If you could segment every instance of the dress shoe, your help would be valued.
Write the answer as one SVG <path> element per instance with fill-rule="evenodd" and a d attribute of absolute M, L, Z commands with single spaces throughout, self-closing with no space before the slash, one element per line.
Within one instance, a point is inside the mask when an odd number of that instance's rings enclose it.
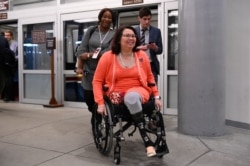
<path fill-rule="evenodd" d="M 11 100 L 8 98 L 4 98 L 3 101 L 5 102 L 9 102 Z"/>

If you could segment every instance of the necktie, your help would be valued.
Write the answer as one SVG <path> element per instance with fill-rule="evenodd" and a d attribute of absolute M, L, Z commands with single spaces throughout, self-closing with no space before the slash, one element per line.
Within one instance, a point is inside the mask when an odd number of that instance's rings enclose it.
<path fill-rule="evenodd" d="M 145 45 L 145 33 L 146 29 L 142 29 L 141 31 L 142 31 L 140 40 L 141 44 L 141 45 Z"/>

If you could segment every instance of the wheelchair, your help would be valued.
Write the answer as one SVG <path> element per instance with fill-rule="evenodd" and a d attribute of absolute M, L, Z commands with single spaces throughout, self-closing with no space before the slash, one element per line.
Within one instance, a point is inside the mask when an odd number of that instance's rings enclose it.
<path fill-rule="evenodd" d="M 107 115 L 103 116 L 97 113 L 97 105 L 94 106 L 93 111 L 93 118 L 92 129 L 94 140 L 96 147 L 101 154 L 108 156 L 112 150 L 113 142 L 114 138 L 116 141 L 114 148 L 114 162 L 119 166 L 121 159 L 120 155 L 121 147 L 119 143 L 122 141 L 125 141 L 124 133 L 128 128 L 132 127 L 134 129 L 128 133 L 128 136 L 133 136 L 137 128 L 137 127 L 133 121 L 131 116 L 127 108 L 124 104 L 118 104 L 118 105 L 111 103 L 110 99 L 105 96 L 104 98 Z M 154 99 L 152 97 L 148 102 L 142 105 L 145 123 L 145 128 L 148 135 L 151 140 L 154 144 L 158 158 L 162 158 L 165 154 L 169 153 L 169 150 L 166 141 L 165 135 L 165 131 L 163 119 L 161 112 L 155 109 Z"/>

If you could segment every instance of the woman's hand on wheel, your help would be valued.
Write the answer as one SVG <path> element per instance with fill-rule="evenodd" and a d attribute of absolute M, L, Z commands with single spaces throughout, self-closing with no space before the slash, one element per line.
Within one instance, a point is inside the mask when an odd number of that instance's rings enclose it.
<path fill-rule="evenodd" d="M 161 110 L 162 106 L 161 100 L 159 99 L 155 99 L 155 105 L 157 109 L 157 110 Z"/>
<path fill-rule="evenodd" d="M 106 109 L 105 105 L 98 105 L 98 107 L 97 112 L 102 115 L 107 115 L 106 110 Z"/>

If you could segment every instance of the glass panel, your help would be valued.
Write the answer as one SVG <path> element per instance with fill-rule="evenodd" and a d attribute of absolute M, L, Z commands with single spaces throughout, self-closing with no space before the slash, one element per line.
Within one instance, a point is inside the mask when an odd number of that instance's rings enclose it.
<path fill-rule="evenodd" d="M 46 48 L 46 43 L 38 44 L 34 44 L 32 41 L 32 31 L 37 30 L 41 30 L 46 32 L 46 38 L 47 38 L 53 37 L 53 23 L 43 23 L 39 24 L 34 24 L 24 25 L 23 28 L 23 37 L 24 41 L 23 48 L 24 69 L 33 70 L 50 70 L 50 57 L 51 51 L 48 51 Z"/>
<path fill-rule="evenodd" d="M 168 94 L 166 95 L 168 95 L 167 99 L 168 97 L 167 104 L 167 108 L 177 108 L 177 98 L 178 86 L 177 88 L 178 84 L 177 86 L 178 77 L 176 76 L 168 76 Z"/>
<path fill-rule="evenodd" d="M 69 74 L 65 75 L 64 79 L 65 85 L 64 89 L 65 89 L 64 93 L 65 95 L 64 100 L 67 101 L 74 101 L 83 102 L 84 100 L 83 93 L 83 89 L 81 85 L 81 77 L 76 77 L 76 75 L 74 74 Z"/>
<path fill-rule="evenodd" d="M 45 74 L 39 74 L 35 73 L 37 74 L 24 74 L 24 98 L 35 99 L 50 99 L 51 95 L 51 81 L 50 77 L 52 76 Z"/>
<path fill-rule="evenodd" d="M 178 10 L 169 10 L 168 13 L 168 70 L 178 70 L 178 35 Z"/>
<path fill-rule="evenodd" d="M 81 85 L 81 78 L 77 77 L 74 73 L 74 71 L 76 67 L 76 58 L 75 54 L 78 46 L 81 44 L 82 38 L 88 27 L 93 25 L 97 25 L 97 21 L 85 22 L 87 21 L 81 20 L 73 20 L 69 21 L 65 21 L 64 24 L 64 49 L 64 70 L 70 71 L 73 73 L 71 74 L 65 74 L 64 77 L 64 100 L 67 101 L 82 102 L 84 101 L 83 94 L 83 89 Z"/>
<path fill-rule="evenodd" d="M 76 59 L 75 55 L 77 48 L 81 43 L 82 38 L 88 27 L 93 25 L 97 25 L 97 22 L 95 22 L 85 23 L 87 22 L 81 23 L 81 20 L 77 20 L 75 21 L 65 21 L 64 24 L 64 59 L 65 61 L 64 70 L 73 70 L 75 69 Z"/>

